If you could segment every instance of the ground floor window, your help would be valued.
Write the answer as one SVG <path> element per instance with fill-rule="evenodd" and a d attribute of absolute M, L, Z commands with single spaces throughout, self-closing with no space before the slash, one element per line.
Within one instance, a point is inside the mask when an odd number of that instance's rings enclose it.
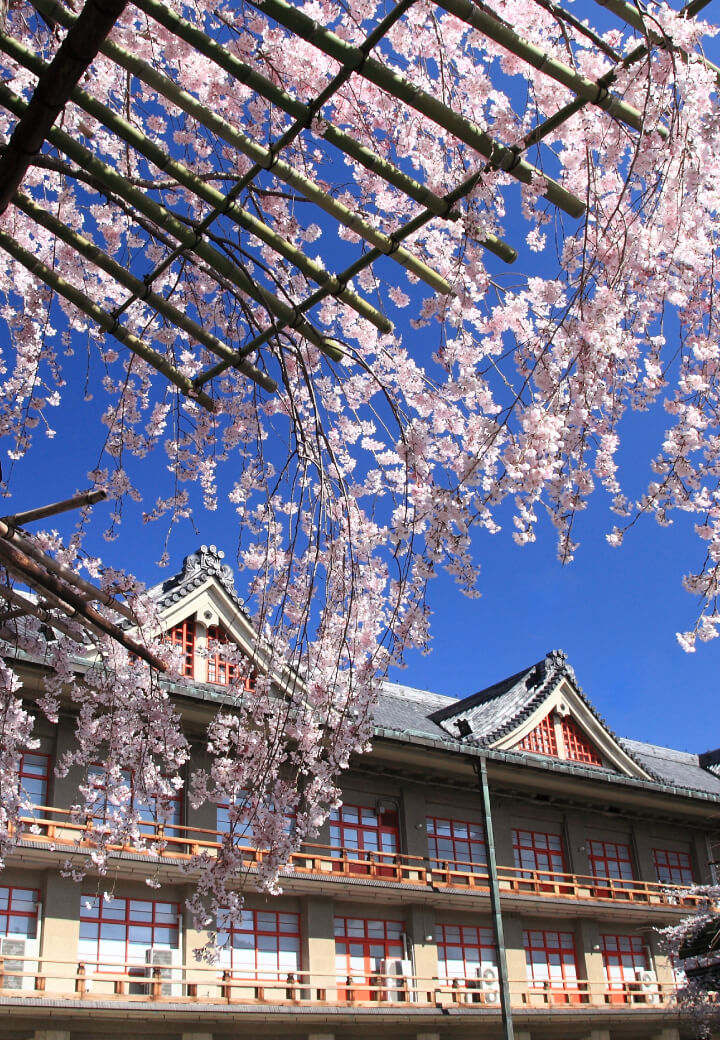
<path fill-rule="evenodd" d="M 270 911 L 243 910 L 239 920 L 231 921 L 221 915 L 218 924 L 218 942 L 221 948 L 220 967 L 238 977 L 276 981 L 286 981 L 289 974 L 297 975 L 301 967 L 301 942 L 299 914 Z"/>
<path fill-rule="evenodd" d="M 470 981 L 483 978 L 483 972 L 496 973 L 496 952 L 491 928 L 440 924 L 437 928 L 438 971 L 439 979 L 447 985 L 452 985 L 455 980 Z"/>
<path fill-rule="evenodd" d="M 38 934 L 38 929 L 40 898 L 39 890 L 27 888 L 0 886 L 0 935 L 7 937 L 22 937 L 32 939 L 36 938 Z"/>
<path fill-rule="evenodd" d="M 399 921 L 357 918 L 335 917 L 336 968 L 340 998 L 360 1000 L 381 999 L 385 986 L 392 985 L 389 977 L 400 977 L 402 970 L 401 962 L 405 955 L 403 923 Z"/>
<path fill-rule="evenodd" d="M 558 992 L 558 997 L 577 994 L 577 964 L 574 937 L 572 933 L 540 930 L 527 930 L 523 933 L 528 983 L 531 989 L 544 989 Z"/>
<path fill-rule="evenodd" d="M 96 971 L 116 971 L 123 965 L 145 964 L 154 963 L 151 952 L 159 950 L 174 950 L 179 948 L 180 922 L 180 908 L 178 903 L 114 897 L 110 901 L 92 894 L 81 896 L 79 958 Z"/>

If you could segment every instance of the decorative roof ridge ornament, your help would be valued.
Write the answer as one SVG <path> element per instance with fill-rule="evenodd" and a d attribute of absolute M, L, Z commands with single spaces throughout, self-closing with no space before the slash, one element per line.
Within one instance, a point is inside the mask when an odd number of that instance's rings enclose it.
<path fill-rule="evenodd" d="M 183 561 L 183 567 L 180 580 L 184 583 L 205 575 L 215 578 L 233 598 L 242 602 L 235 588 L 234 572 L 230 565 L 223 563 L 225 553 L 214 545 L 206 545 L 202 544 L 199 550 L 185 557 Z"/>

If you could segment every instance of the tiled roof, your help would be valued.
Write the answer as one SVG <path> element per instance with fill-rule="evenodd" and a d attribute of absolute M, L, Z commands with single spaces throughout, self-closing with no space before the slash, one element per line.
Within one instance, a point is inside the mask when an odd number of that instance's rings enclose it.
<path fill-rule="evenodd" d="M 665 783 L 675 786 L 701 791 L 720 796 L 720 779 L 701 764 L 701 756 L 628 739 L 621 739 L 620 743 L 638 761 Z"/>
<path fill-rule="evenodd" d="M 247 616 L 243 601 L 238 595 L 235 588 L 233 569 L 227 564 L 223 563 L 224 553 L 213 545 L 202 545 L 196 552 L 185 557 L 182 571 L 163 582 L 152 587 L 148 591 L 158 602 L 159 609 L 165 609 L 177 602 L 194 589 L 198 588 L 211 578 L 215 579 L 239 609 Z"/>

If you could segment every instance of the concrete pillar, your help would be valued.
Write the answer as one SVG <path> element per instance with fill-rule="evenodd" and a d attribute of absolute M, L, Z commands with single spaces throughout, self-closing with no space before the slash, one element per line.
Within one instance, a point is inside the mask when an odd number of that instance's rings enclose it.
<path fill-rule="evenodd" d="M 652 1040 L 679 1040 L 680 1036 L 679 1030 L 673 1026 L 669 1028 L 665 1028 L 660 1031 L 653 1034 L 652 1036 Z"/>
<path fill-rule="evenodd" d="M 310 999 L 315 1000 L 322 999 L 318 994 L 319 990 L 324 991 L 326 1000 L 336 999 L 336 980 L 334 918 L 334 902 L 326 897 L 309 897 L 305 902 L 302 915 L 302 931 L 304 946 L 304 963 L 309 974 L 301 977 L 308 983 Z"/>
<path fill-rule="evenodd" d="M 645 940 L 650 950 L 651 960 L 650 968 L 655 971 L 658 981 L 662 986 L 664 995 L 667 996 L 668 987 L 672 988 L 675 984 L 675 979 L 671 961 L 667 954 L 660 949 L 660 938 L 655 932 L 649 931 L 645 936 Z"/>
<path fill-rule="evenodd" d="M 42 960 L 42 972 L 46 974 L 46 991 L 67 992 L 74 987 L 67 981 L 74 978 L 77 969 L 79 934 L 79 913 L 82 889 L 76 882 L 69 878 L 63 878 L 57 871 L 49 870 L 47 875 L 44 891 L 43 918 L 40 953 Z M 65 977 L 53 979 L 54 974 Z"/>
<path fill-rule="evenodd" d="M 414 970 L 417 980 L 415 984 L 419 992 L 419 1000 L 427 1000 L 427 993 L 431 994 L 430 999 L 434 1000 L 434 992 L 438 975 L 438 962 L 435 932 L 435 913 L 432 908 L 419 905 L 413 905 L 407 908 L 406 919 L 409 936 L 411 940 L 414 957 Z"/>
<path fill-rule="evenodd" d="M 594 920 L 582 920 L 577 923 L 575 931 L 578 974 L 581 979 L 587 979 L 589 986 L 589 999 L 592 1004 L 604 1004 L 605 976 L 602 953 L 599 926 Z"/>
<path fill-rule="evenodd" d="M 519 1030 L 514 1029 L 514 1040 L 531 1040 L 531 1035 L 530 1031 L 523 1030 L 517 1031 Z"/>
<path fill-rule="evenodd" d="M 435 1032 L 421 1032 L 416 1034 L 416 1040 L 440 1040 L 440 1034 Z"/>
<path fill-rule="evenodd" d="M 632 829 L 633 842 L 638 880 L 649 882 L 657 882 L 657 875 L 652 851 L 653 843 L 649 826 L 642 822 L 635 822 Z"/>
<path fill-rule="evenodd" d="M 78 766 L 73 766 L 65 777 L 58 777 L 53 774 L 51 779 L 49 795 L 52 805 L 59 807 L 68 807 L 78 802 L 78 785 L 84 778 L 84 770 Z M 65 753 L 76 748 L 75 733 L 76 719 L 61 712 L 57 732 L 55 754 L 55 762 L 59 762 Z M 77 835 L 77 831 L 70 832 L 74 839 Z"/>
<path fill-rule="evenodd" d="M 189 828 L 198 828 L 213 831 L 217 830 L 217 806 L 212 802 L 206 802 L 194 810 L 186 797 L 186 823 Z M 210 770 L 211 760 L 206 751 L 199 747 L 192 747 L 192 759 L 193 769 L 203 769 Z M 191 829 L 189 836 L 191 840 L 193 836 L 205 839 L 212 839 L 212 835 L 194 835 Z"/>
<path fill-rule="evenodd" d="M 565 816 L 564 823 L 564 834 L 568 859 L 568 871 L 575 874 L 586 876 L 591 874 L 586 824 L 584 819 L 579 814 L 571 813 Z"/>
<path fill-rule="evenodd" d="M 588 1035 L 587 1040 L 611 1040 L 611 1036 L 610 1031 L 606 1030 L 592 1030 Z"/>
<path fill-rule="evenodd" d="M 511 995 L 511 1005 L 516 1006 L 521 1004 L 523 995 L 527 990 L 527 977 L 526 960 L 523 939 L 523 925 L 521 917 L 515 914 L 509 914 L 503 913 L 503 926 L 506 950 L 507 969 Z"/>
<path fill-rule="evenodd" d="M 34 1032 L 34 1040 L 71 1040 L 71 1035 L 70 1031 L 62 1030 L 43 1030 Z"/>
<path fill-rule="evenodd" d="M 335 1037 L 333 1033 L 311 1033 L 307 1035 L 307 1040 L 335 1040 Z"/>
<path fill-rule="evenodd" d="M 208 1032 L 194 1032 L 190 1033 L 181 1033 L 181 1040 L 213 1040 L 213 1034 Z"/>
<path fill-rule="evenodd" d="M 183 924 L 182 933 L 182 959 L 185 966 L 185 980 L 188 985 L 196 987 L 196 994 L 198 998 L 216 998 L 219 994 L 217 983 L 217 968 L 196 960 L 194 951 L 204 946 L 208 942 L 208 931 L 195 929 L 192 915 L 185 905 L 185 901 L 192 891 L 188 886 L 183 894 L 182 903 Z"/>
<path fill-rule="evenodd" d="M 702 884 L 713 884 L 711 870 L 709 863 L 709 853 L 707 842 L 704 835 L 694 833 L 691 849 L 691 860 L 693 863 L 693 874 L 697 883 Z"/>
<path fill-rule="evenodd" d="M 428 853 L 426 826 L 426 819 L 427 815 L 425 797 L 421 787 L 413 785 L 402 785 L 401 790 L 401 851 L 410 856 L 415 857 L 426 858 Z"/>
<path fill-rule="evenodd" d="M 491 794 L 491 807 L 495 847 L 496 862 L 500 873 L 502 874 L 502 867 L 514 867 L 514 856 L 512 836 L 512 827 L 505 800 L 496 797 Z M 480 804 L 480 794 L 478 794 L 478 804 Z"/>

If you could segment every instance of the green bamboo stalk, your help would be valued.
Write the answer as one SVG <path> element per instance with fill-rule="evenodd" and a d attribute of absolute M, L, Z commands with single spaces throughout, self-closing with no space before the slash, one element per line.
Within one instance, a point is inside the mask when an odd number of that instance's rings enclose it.
<path fill-rule="evenodd" d="M 478 30 L 541 72 L 549 76 L 569 89 L 579 97 L 602 109 L 639 132 L 643 130 L 643 117 L 640 111 L 620 98 L 610 94 L 606 88 L 581 75 L 515 33 L 511 27 L 475 5 L 471 0 L 435 0 L 442 8 Z"/>
<path fill-rule="evenodd" d="M 547 186 L 545 196 L 553 203 L 573 217 L 581 217 L 585 210 L 584 203 L 533 165 L 519 158 L 515 151 L 498 143 L 476 125 L 416 86 L 404 77 L 371 58 L 365 56 L 360 49 L 350 45 L 284 0 L 249 0 L 252 4 L 267 15 L 342 64 L 354 68 L 356 72 L 427 117 L 490 160 L 494 168 L 502 169 L 524 183 L 530 183 L 534 177 L 544 180 Z"/>
<path fill-rule="evenodd" d="M 438 293 L 450 294 L 449 283 L 406 249 L 398 248 L 391 237 L 379 231 L 362 218 L 321 189 L 316 183 L 303 175 L 248 136 L 238 130 L 221 117 L 211 111 L 167 77 L 144 62 L 125 51 L 122 65 L 207 128 L 236 148 L 263 169 L 271 170 L 275 176 L 297 190 L 320 208 L 422 280 Z"/>
<path fill-rule="evenodd" d="M 155 369 L 178 388 L 183 394 L 195 400 L 208 411 L 215 411 L 215 403 L 209 396 L 195 387 L 192 380 L 182 374 L 159 353 L 145 344 L 136 336 L 118 323 L 117 319 L 94 303 L 91 299 L 26 250 L 6 232 L 0 229 L 0 246 L 25 267 L 28 271 L 70 302 L 101 327 Z"/>
<path fill-rule="evenodd" d="M 351 290 L 344 288 L 341 282 L 262 222 L 172 157 L 140 131 L 77 86 L 70 94 L 73 101 L 164 172 L 168 173 L 200 198 L 207 202 L 220 214 L 227 214 L 241 226 L 273 248 L 319 284 L 328 284 L 331 293 L 345 302 L 384 333 L 392 332 L 393 325 L 387 318 Z M 36 75 L 41 75 L 47 66 L 43 61 L 13 38 L 0 33 L 0 48 Z"/>
<path fill-rule="evenodd" d="M 103 270 L 132 293 L 138 299 L 148 304 L 178 327 L 224 360 L 235 364 L 237 368 L 268 392 L 277 391 L 277 382 L 246 360 L 235 362 L 236 352 L 203 328 L 161 296 L 149 290 L 148 286 L 107 255 L 96 245 L 75 231 L 19 191 L 12 198 L 14 204 L 38 224 L 70 246 L 83 257 Z"/>
<path fill-rule="evenodd" d="M 159 0 L 136 0 L 135 6 L 203 54 L 236 79 L 292 116 L 305 127 L 311 126 L 314 110 L 288 93 L 230 53 L 223 47 L 200 30 L 168 8 Z M 457 219 L 460 214 L 450 210 L 444 200 L 393 164 L 327 121 L 321 133 L 324 139 L 364 167 L 376 174 L 414 200 L 445 219 Z M 496 236 L 489 234 L 482 244 L 506 262 L 511 264 L 517 257 L 516 251 Z M 48 14 L 59 8 L 67 23 L 67 11 L 54 0 L 38 0 L 38 4 L 48 8 Z M 113 44 L 105 50 L 109 54 Z"/>
<path fill-rule="evenodd" d="M 119 195 L 131 206 L 180 242 L 185 249 L 195 253 L 215 271 L 263 306 L 272 314 L 281 319 L 333 359 L 340 360 L 343 354 L 335 344 L 320 335 L 296 310 L 253 282 L 245 272 L 216 249 L 201 240 L 199 236 L 171 214 L 166 208 L 155 202 L 116 171 L 104 163 L 62 130 L 53 126 L 48 136 L 48 140 L 111 191 Z M 19 117 L 26 107 L 25 103 L 0 82 L 0 102 Z"/>

